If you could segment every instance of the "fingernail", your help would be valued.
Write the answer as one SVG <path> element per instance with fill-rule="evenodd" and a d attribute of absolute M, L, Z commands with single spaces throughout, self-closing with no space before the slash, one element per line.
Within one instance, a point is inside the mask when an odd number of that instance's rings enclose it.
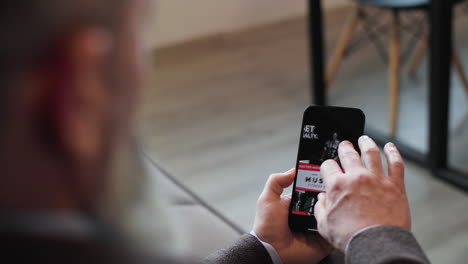
<path fill-rule="evenodd" d="M 388 148 L 395 149 L 396 147 L 393 143 L 389 142 L 391 143 L 387 143 Z"/>
<path fill-rule="evenodd" d="M 346 140 L 344 142 L 343 140 L 340 144 L 340 145 L 344 145 L 351 144 L 351 142 Z"/>
<path fill-rule="evenodd" d="M 284 173 L 289 173 L 293 171 L 294 170 L 296 169 L 294 168 L 292 168 L 290 169 Z"/>
<path fill-rule="evenodd" d="M 363 140 L 366 141 L 371 139 L 366 135 L 364 135 L 360 137 L 360 140 Z"/>

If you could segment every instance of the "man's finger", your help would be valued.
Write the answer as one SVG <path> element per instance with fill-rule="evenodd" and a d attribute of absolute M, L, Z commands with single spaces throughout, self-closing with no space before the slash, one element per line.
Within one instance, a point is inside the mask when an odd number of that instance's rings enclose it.
<path fill-rule="evenodd" d="M 264 195 L 268 197 L 275 197 L 279 198 L 283 192 L 283 189 L 288 187 L 293 183 L 295 175 L 295 169 L 292 169 L 284 173 L 272 174 L 269 178 L 266 184 L 264 189 L 263 194 Z"/>
<path fill-rule="evenodd" d="M 314 215 L 316 219 L 317 223 L 317 226 L 320 232 L 320 223 L 324 223 L 322 222 L 325 221 L 326 211 L 326 194 L 324 193 L 320 193 L 318 196 L 318 200 L 314 208 Z"/>
<path fill-rule="evenodd" d="M 324 192 L 320 193 L 319 193 L 317 197 L 318 201 L 322 201 L 322 202 L 325 207 L 326 203 L 326 197 L 327 199 L 326 193 L 322 193 Z"/>
<path fill-rule="evenodd" d="M 327 160 L 321 165 L 320 172 L 321 176 L 324 181 L 325 187 L 328 193 L 329 189 L 328 188 L 332 185 L 330 184 L 336 176 L 341 174 L 342 172 L 341 168 L 337 162 L 333 160 Z"/>
<path fill-rule="evenodd" d="M 367 136 L 362 136 L 359 140 L 359 148 L 360 146 L 362 160 L 366 168 L 370 170 L 372 172 L 377 175 L 382 175 L 383 173 L 383 169 L 382 162 L 380 154 L 380 150 L 376 144 L 372 139 Z"/>
<path fill-rule="evenodd" d="M 339 154 L 339 158 L 342 166 L 345 171 L 349 171 L 353 169 L 362 168 L 364 167 L 362 163 L 361 158 L 351 142 L 347 141 L 343 141 L 339 146 L 338 152 Z"/>
<path fill-rule="evenodd" d="M 404 173 L 405 167 L 403 159 L 401 155 L 396 147 L 393 143 L 389 143 L 384 147 L 384 151 L 388 165 L 388 175 L 393 179 L 403 182 L 404 180 Z"/>

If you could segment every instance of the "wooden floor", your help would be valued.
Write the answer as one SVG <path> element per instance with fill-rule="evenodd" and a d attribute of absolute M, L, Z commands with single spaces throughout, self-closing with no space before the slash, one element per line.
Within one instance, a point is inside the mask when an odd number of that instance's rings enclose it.
<path fill-rule="evenodd" d="M 145 97 L 140 129 L 147 150 L 155 157 L 161 160 L 168 170 L 216 208 L 247 230 L 252 228 L 256 202 L 269 173 L 285 171 L 294 166 L 297 148 L 301 114 L 310 101 L 307 52 L 306 24 L 304 18 L 299 18 L 238 33 L 224 34 L 156 51 L 153 79 Z M 407 186 L 412 208 L 414 232 L 434 263 L 465 263 L 468 246 L 468 195 L 432 177 L 427 171 L 412 164 L 408 164 L 407 175 Z M 360 107 L 366 112 L 369 125 L 383 132 L 387 132 L 387 69 L 371 45 L 366 45 L 353 52 L 346 60 L 330 93 L 333 104 Z M 425 151 L 427 116 L 425 75 L 423 66 L 416 77 L 402 76 L 402 104 L 400 113 L 401 119 L 398 133 L 406 142 Z M 340 9 L 327 15 L 327 49 L 332 49 L 348 10 Z M 452 117 L 454 127 L 463 127 L 463 118 L 466 112 L 466 101 L 458 82 L 455 78 L 452 97 L 455 106 Z M 467 140 L 455 144 L 458 163 L 466 164 Z M 468 62 L 468 45 L 461 47 L 462 56 Z M 462 129 L 462 134 L 467 134 L 468 129 Z"/>

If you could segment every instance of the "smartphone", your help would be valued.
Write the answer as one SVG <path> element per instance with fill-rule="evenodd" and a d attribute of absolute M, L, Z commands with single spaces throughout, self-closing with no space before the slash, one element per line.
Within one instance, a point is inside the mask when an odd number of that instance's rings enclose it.
<path fill-rule="evenodd" d="M 295 232 L 317 232 L 317 224 L 314 214 L 314 207 L 317 201 L 318 194 L 325 191 L 325 186 L 320 174 L 320 167 L 323 162 L 329 159 L 336 160 L 339 164 L 338 147 L 341 142 L 345 140 L 351 141 L 355 148 L 359 151 L 358 142 L 359 137 L 363 135 L 365 123 L 365 116 L 363 111 L 354 108 L 334 107 L 310 106 L 305 110 L 301 129 L 299 146 L 296 167 L 296 175 L 293 187 L 293 191 L 288 220 L 290 229 Z"/>

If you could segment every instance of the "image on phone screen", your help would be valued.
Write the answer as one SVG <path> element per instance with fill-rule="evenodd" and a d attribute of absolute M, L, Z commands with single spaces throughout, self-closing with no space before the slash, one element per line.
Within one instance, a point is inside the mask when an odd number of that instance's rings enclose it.
<path fill-rule="evenodd" d="M 359 109 L 335 107 L 323 107 L 311 106 L 305 111 L 300 135 L 300 139 L 296 169 L 296 176 L 293 188 L 292 198 L 289 217 L 289 225 L 293 231 L 316 231 L 316 223 L 314 215 L 314 207 L 317 201 L 318 194 L 325 191 L 325 186 L 323 180 L 320 175 L 320 167 L 323 162 L 330 159 L 339 162 L 338 151 L 338 147 L 341 142 L 345 140 L 351 141 L 357 149 L 357 142 L 359 137 L 363 134 L 365 118 L 363 112 Z"/>

